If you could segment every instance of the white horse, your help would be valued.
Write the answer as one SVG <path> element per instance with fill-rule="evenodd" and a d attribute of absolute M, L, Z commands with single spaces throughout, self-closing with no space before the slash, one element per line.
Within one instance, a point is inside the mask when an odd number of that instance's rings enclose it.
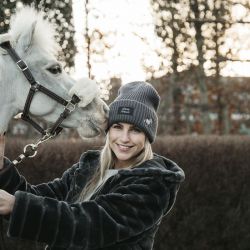
<path fill-rule="evenodd" d="M 64 99 L 69 100 L 74 93 L 79 96 L 81 101 L 76 108 L 67 119 L 63 121 L 62 126 L 70 128 L 78 128 L 78 131 L 82 137 L 93 137 L 97 135 L 106 128 L 108 106 L 100 99 L 98 88 L 94 81 L 87 79 L 82 79 L 76 83 L 68 74 L 66 74 L 59 63 L 56 58 L 59 48 L 55 40 L 55 30 L 51 23 L 44 19 L 44 14 L 35 10 L 30 7 L 24 7 L 15 14 L 11 19 L 9 33 L 0 35 L 0 43 L 9 41 L 21 59 L 25 61 L 37 82 Z M 23 74 L 5 50 L 0 48 L 0 134 L 6 131 L 10 120 L 17 114 L 23 110 L 30 87 L 29 83 Z M 51 123 L 55 122 L 65 107 L 41 92 L 36 92 L 30 107 L 30 113 L 36 117 L 41 117 Z"/>

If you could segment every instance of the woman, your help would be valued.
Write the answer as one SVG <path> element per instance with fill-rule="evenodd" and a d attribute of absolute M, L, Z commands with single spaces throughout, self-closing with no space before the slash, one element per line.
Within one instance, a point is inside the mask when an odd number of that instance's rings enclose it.
<path fill-rule="evenodd" d="M 5 158 L 3 168 L 0 172 L 0 197 L 0 213 L 9 216 L 8 236 L 48 243 L 47 249 L 101 249 L 105 250 L 152 249 L 155 234 L 163 216 L 167 214 L 174 203 L 180 182 L 184 180 L 184 173 L 175 163 L 163 157 L 152 153 L 151 144 L 155 139 L 158 121 L 156 113 L 160 100 L 158 93 L 149 83 L 141 82 L 133 82 L 122 86 L 119 91 L 118 96 L 110 106 L 110 111 L 105 145 L 102 151 L 89 151 L 83 154 L 78 162 L 66 171 L 60 179 L 56 179 L 51 182 L 34 186 L 27 183 L 24 177 L 20 176 L 16 169 Z"/>

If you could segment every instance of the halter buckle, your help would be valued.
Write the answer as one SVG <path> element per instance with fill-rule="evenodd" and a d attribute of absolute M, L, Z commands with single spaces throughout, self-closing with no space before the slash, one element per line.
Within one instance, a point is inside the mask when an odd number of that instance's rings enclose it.
<path fill-rule="evenodd" d="M 23 60 L 20 60 L 16 62 L 17 65 L 21 71 L 23 71 L 27 70 L 28 66 L 27 65 Z"/>
<path fill-rule="evenodd" d="M 31 88 L 34 92 L 40 91 L 39 90 L 40 86 L 37 82 L 29 88 Z"/>
<path fill-rule="evenodd" d="M 74 105 L 70 100 L 65 107 L 65 109 L 69 110 L 70 114 L 73 110 L 74 112 L 75 107 L 75 103 Z"/>

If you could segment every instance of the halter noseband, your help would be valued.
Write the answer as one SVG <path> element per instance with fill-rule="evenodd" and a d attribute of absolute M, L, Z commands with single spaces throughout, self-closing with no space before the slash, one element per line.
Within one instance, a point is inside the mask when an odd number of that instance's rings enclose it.
<path fill-rule="evenodd" d="M 49 134 L 51 135 L 58 134 L 62 129 L 60 126 L 64 119 L 66 119 L 71 112 L 75 109 L 75 105 L 81 100 L 77 95 L 73 95 L 71 100 L 69 102 L 56 94 L 38 83 L 33 76 L 30 70 L 25 62 L 20 58 L 16 52 L 12 47 L 9 41 L 7 41 L 0 44 L 1 48 L 7 51 L 10 56 L 15 63 L 22 72 L 30 84 L 31 85 L 25 104 L 21 117 L 21 118 L 29 123 L 37 130 L 43 135 Z M 32 120 L 29 114 L 30 105 L 34 96 L 37 91 L 41 92 L 53 99 L 64 106 L 65 106 L 64 111 L 60 115 L 56 122 L 54 123 L 52 127 L 47 130 L 43 129 L 39 124 Z"/>

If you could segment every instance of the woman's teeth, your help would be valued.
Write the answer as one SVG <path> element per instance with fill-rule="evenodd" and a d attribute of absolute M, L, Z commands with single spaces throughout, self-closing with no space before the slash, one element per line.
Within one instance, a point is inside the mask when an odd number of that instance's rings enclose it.
<path fill-rule="evenodd" d="M 118 143 L 119 148 L 124 149 L 129 149 L 133 146 L 127 146 L 119 144 Z"/>

